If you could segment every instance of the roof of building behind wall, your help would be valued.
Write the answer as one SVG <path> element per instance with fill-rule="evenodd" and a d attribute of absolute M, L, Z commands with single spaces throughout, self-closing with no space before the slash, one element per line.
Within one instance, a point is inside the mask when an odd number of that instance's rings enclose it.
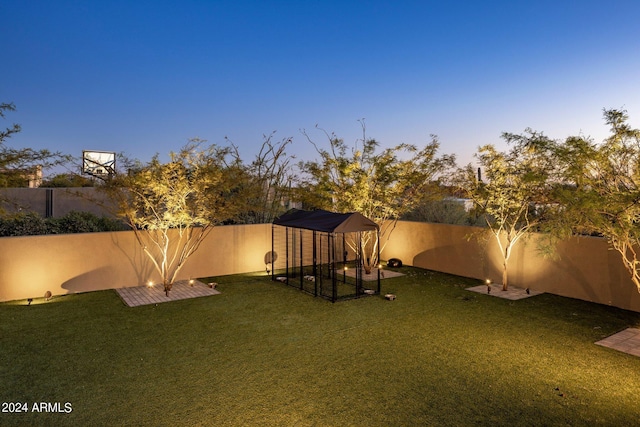
<path fill-rule="evenodd" d="M 378 229 L 378 225 L 373 221 L 359 213 L 336 213 L 323 210 L 317 210 L 309 211 L 293 209 L 274 220 L 273 224 L 287 227 L 298 228 L 331 233 L 345 233 L 363 231 L 374 231 Z"/>

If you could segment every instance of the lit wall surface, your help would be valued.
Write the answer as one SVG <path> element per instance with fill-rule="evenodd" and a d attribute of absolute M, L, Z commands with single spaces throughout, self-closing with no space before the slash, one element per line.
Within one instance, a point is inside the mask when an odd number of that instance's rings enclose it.
<path fill-rule="evenodd" d="M 555 294 L 618 307 L 640 312 L 640 295 L 625 269 L 617 252 L 610 250 L 605 239 L 590 237 L 573 238 L 558 244 L 555 258 L 546 258 L 539 253 L 536 241 L 540 236 L 533 235 L 525 244 L 519 243 L 514 249 L 509 262 L 509 283 L 514 286 L 534 289 Z M 502 273 L 502 255 L 493 237 L 477 239 L 473 236 L 486 230 L 481 228 L 451 225 L 410 222 L 399 222 L 383 252 L 383 259 L 399 258 L 406 264 L 432 270 L 501 283 Z"/>
<path fill-rule="evenodd" d="M 43 297 L 48 290 L 54 295 L 124 287 L 141 286 L 150 281 L 157 283 L 162 281 L 137 242 L 132 231 L 119 232 L 91 233 L 40 236 L 10 237 L 0 238 L 0 301 Z M 213 276 L 264 270 L 264 256 L 271 248 L 271 224 L 215 227 L 194 255 L 190 257 L 179 275 L 178 280 L 193 277 Z"/>
<path fill-rule="evenodd" d="M 0 238 L 0 301 L 43 297 L 48 290 L 57 295 L 96 290 L 144 285 L 150 280 L 157 283 L 161 280 L 138 245 L 133 232 L 118 232 Z M 535 236 L 524 245 L 520 244 L 515 248 L 509 267 L 510 284 L 522 288 L 526 287 L 563 296 L 585 300 L 640 312 L 640 295 L 631 281 L 616 252 L 609 250 L 606 240 L 591 237 L 575 238 L 559 243 L 556 258 L 545 258 L 538 253 Z M 499 284 L 502 274 L 502 262 L 498 247 L 493 240 L 469 239 L 471 234 L 481 232 L 481 228 L 439 224 L 399 222 L 382 254 L 383 259 L 400 258 L 404 264 L 483 280 L 488 278 Z M 224 226 L 214 228 L 197 252 L 188 260 L 178 279 L 264 271 L 264 255 L 271 250 L 271 224 Z"/>

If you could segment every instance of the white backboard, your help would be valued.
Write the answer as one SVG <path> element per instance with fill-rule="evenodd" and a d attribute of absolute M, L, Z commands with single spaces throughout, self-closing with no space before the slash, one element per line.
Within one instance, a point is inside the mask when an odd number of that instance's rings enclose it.
<path fill-rule="evenodd" d="M 83 150 L 82 173 L 88 174 L 93 176 L 104 177 L 115 174 L 115 152 L 95 151 Z"/>

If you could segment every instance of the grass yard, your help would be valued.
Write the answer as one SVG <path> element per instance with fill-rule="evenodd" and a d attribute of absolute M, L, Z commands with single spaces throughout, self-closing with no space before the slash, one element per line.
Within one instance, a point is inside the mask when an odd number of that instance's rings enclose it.
<path fill-rule="evenodd" d="M 628 327 L 640 326 L 640 314 L 551 295 L 542 295 L 514 302 L 463 290 L 478 281 L 406 267 L 406 276 L 383 280 L 383 291 L 398 295 L 393 303 L 378 296 L 332 304 L 261 276 L 216 277 L 222 295 L 133 308 L 125 307 L 114 290 L 58 297 L 46 304 L 20 305 L 16 302 L 0 304 L 0 393 L 4 411 L 10 402 L 28 404 L 28 413 L 0 413 L 0 425 L 146 426 L 205 425 L 347 426 L 584 425 L 638 425 L 640 421 L 640 358 L 595 345 L 596 341 Z M 33 405 L 40 402 L 51 403 L 50 409 L 63 412 L 33 412 Z"/>

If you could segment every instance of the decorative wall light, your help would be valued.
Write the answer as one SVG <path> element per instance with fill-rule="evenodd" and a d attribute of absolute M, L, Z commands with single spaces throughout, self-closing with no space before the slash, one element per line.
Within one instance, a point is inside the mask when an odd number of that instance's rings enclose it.
<path fill-rule="evenodd" d="M 274 251 L 270 251 L 265 254 L 263 261 L 264 259 L 265 269 L 266 273 L 268 274 L 272 271 L 274 267 L 274 263 L 275 263 L 278 257 L 278 254 Z"/>

